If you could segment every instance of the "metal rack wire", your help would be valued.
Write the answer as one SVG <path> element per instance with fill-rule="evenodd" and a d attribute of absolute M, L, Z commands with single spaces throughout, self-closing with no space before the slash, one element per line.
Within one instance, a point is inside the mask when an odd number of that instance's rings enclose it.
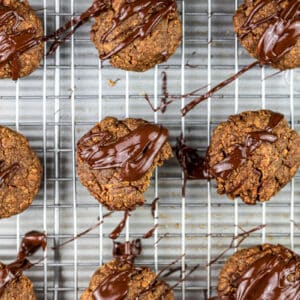
<path fill-rule="evenodd" d="M 79 183 L 76 173 L 75 158 L 76 142 L 80 136 L 99 120 L 108 115 L 119 117 L 139 117 L 166 125 L 170 129 L 171 142 L 175 145 L 175 138 L 182 132 L 190 144 L 204 151 L 209 143 L 211 132 L 220 121 L 237 112 L 264 107 L 283 112 L 293 128 L 299 129 L 300 112 L 299 91 L 294 83 L 300 77 L 297 70 L 280 74 L 265 80 L 274 70 L 267 68 L 253 70 L 200 106 L 184 118 L 180 118 L 179 110 L 187 100 L 183 100 L 170 106 L 166 114 L 154 113 L 150 110 L 141 95 L 147 91 L 156 106 L 159 102 L 161 85 L 160 74 L 164 69 L 168 75 L 168 87 L 170 92 L 180 94 L 208 84 L 208 88 L 223 79 L 251 61 L 247 53 L 240 48 L 232 29 L 231 17 L 239 1 L 193 0 L 179 0 L 178 4 L 183 22 L 183 39 L 181 47 L 169 61 L 143 74 L 131 73 L 113 69 L 106 61 L 102 65 L 97 58 L 97 53 L 89 39 L 90 23 L 86 25 L 51 57 L 47 58 L 34 74 L 17 82 L 1 81 L 1 124 L 14 128 L 26 135 L 44 164 L 44 180 L 39 195 L 30 208 L 19 216 L 1 221 L 0 236 L 1 243 L 0 252 L 2 261 L 11 261 L 23 234 L 30 229 L 43 229 L 47 232 L 51 242 L 58 243 L 95 223 L 106 212 Z M 140 236 L 155 224 L 160 224 L 152 240 L 144 241 L 144 252 L 136 263 L 148 265 L 158 271 L 180 255 L 186 253 L 181 262 L 182 275 L 195 264 L 208 262 L 227 246 L 233 234 L 237 234 L 240 226 L 248 228 L 267 223 L 266 229 L 246 240 L 245 246 L 263 242 L 279 242 L 300 251 L 299 229 L 294 223 L 300 215 L 300 180 L 299 175 L 277 196 L 269 203 L 248 208 L 237 200 L 233 202 L 216 194 L 213 182 L 189 182 L 185 199 L 181 196 L 182 174 L 174 158 L 162 168 L 156 170 L 149 190 L 146 194 L 147 204 L 132 214 L 121 239 L 132 239 Z M 39 299 L 78 299 L 96 268 L 111 257 L 111 242 L 107 237 L 121 215 L 117 213 L 106 220 L 103 226 L 65 248 L 55 252 L 48 250 L 46 260 L 28 273 L 34 284 Z M 49 32 L 57 28 L 72 16 L 84 10 L 90 4 L 75 0 L 62 1 L 58 0 L 32 0 L 31 4 L 44 21 L 44 29 Z M 205 295 L 214 295 L 218 272 L 224 263 L 223 259 L 208 268 L 200 268 L 175 290 L 176 299 L 205 299 Z M 149 205 L 156 196 L 161 198 L 153 221 L 149 212 Z M 114 88 L 107 85 L 108 79 L 120 79 Z M 169 279 L 171 284 L 177 281 L 178 276 L 172 275 Z M 164 233 L 168 233 L 167 237 L 156 243 Z"/>

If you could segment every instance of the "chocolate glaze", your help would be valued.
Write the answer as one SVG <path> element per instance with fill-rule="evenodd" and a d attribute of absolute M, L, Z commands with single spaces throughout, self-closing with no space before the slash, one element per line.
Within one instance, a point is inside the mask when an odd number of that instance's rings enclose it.
<path fill-rule="evenodd" d="M 38 45 L 42 42 L 42 37 L 36 37 L 37 31 L 33 28 L 31 28 L 22 30 L 18 29 L 19 25 L 21 24 L 24 19 L 16 11 L 9 7 L 2 4 L 0 6 L 0 27 L 11 26 L 11 21 L 13 24 L 10 30 L 2 30 L 0 33 L 0 65 L 3 65 L 7 63 L 10 63 L 12 70 L 12 79 L 17 80 L 20 76 L 20 65 L 19 56 L 25 52 Z"/>
<path fill-rule="evenodd" d="M 300 2 L 297 0 L 290 0 L 284 8 L 281 4 L 283 0 L 272 1 L 270 0 L 260 0 L 254 7 L 242 27 L 245 32 L 239 37 L 243 40 L 246 36 L 260 25 L 268 22 L 270 24 L 260 38 L 257 48 L 257 56 L 261 63 L 266 64 L 277 62 L 295 46 L 300 36 Z M 277 11 L 264 18 L 254 22 L 253 20 L 258 12 L 271 2 L 275 2 L 277 6 Z"/>
<path fill-rule="evenodd" d="M 279 254 L 268 254 L 263 257 L 252 264 L 247 271 L 238 278 L 233 284 L 237 287 L 234 295 L 231 299 L 240 300 L 247 299 L 266 300 L 264 299 L 273 300 L 289 300 L 300 299 L 300 279 L 299 275 L 300 267 L 300 259 L 293 254 L 287 249 L 283 249 Z"/>
<path fill-rule="evenodd" d="M 265 131 L 250 132 L 246 137 L 244 142 L 240 144 L 236 144 L 232 152 L 226 156 L 223 160 L 218 163 L 211 168 L 211 171 L 214 176 L 221 178 L 225 180 L 230 174 L 234 170 L 240 167 L 247 159 L 259 146 L 265 142 L 272 143 L 276 142 L 278 138 L 277 135 L 273 134 L 272 131 L 281 121 L 283 119 L 283 115 L 278 113 L 273 112 L 267 125 Z"/>
<path fill-rule="evenodd" d="M 110 238 L 114 240 L 118 238 L 125 227 L 126 225 L 127 220 L 129 216 L 129 212 L 127 211 L 125 211 L 124 216 L 120 223 L 117 226 L 112 232 L 109 236 Z"/>
<path fill-rule="evenodd" d="M 136 275 L 140 273 L 144 269 L 135 267 L 132 265 L 130 269 L 125 270 L 121 271 L 122 270 L 117 270 L 108 276 L 101 282 L 97 288 L 93 293 L 93 298 L 96 300 L 124 300 L 129 291 L 129 283 L 131 278 Z"/>
<path fill-rule="evenodd" d="M 93 292 L 93 298 L 96 300 L 121 300 L 125 298 L 128 293 L 129 289 L 129 283 L 132 277 L 143 271 L 144 268 L 138 268 L 133 265 L 135 258 L 141 254 L 142 248 L 141 240 L 138 239 L 131 242 L 127 242 L 123 243 L 115 242 L 113 244 L 113 255 L 116 260 L 116 264 L 112 273 L 103 280 L 99 285 Z M 120 270 L 120 266 L 124 264 L 130 267 L 125 270 Z"/>
<path fill-rule="evenodd" d="M 8 167 L 2 170 L 1 170 L 4 166 L 5 163 L 4 160 L 0 160 L 0 188 L 5 182 L 8 184 L 7 180 L 9 181 L 16 173 L 19 170 L 20 166 L 18 163 L 15 163 Z"/>
<path fill-rule="evenodd" d="M 3 269 L 0 269 L 0 296 L 4 292 L 5 286 L 13 280 L 17 278 L 22 275 L 23 271 L 24 271 L 32 267 L 33 264 L 30 262 L 28 258 L 33 255 L 41 248 L 45 250 L 47 243 L 46 236 L 44 233 L 33 231 L 25 234 L 24 238 L 23 238 L 21 243 L 19 252 L 15 261 L 7 265 L 2 264 Z"/>
<path fill-rule="evenodd" d="M 100 55 L 100 59 L 104 60 L 109 58 L 116 54 L 136 40 L 136 39 L 140 38 L 142 39 L 149 35 L 162 19 L 166 17 L 171 13 L 176 11 L 177 5 L 175 0 L 137 0 L 133 1 L 125 0 L 120 9 L 118 13 L 114 16 L 111 28 L 102 36 L 101 41 L 102 43 L 113 42 L 117 40 L 120 36 L 124 36 L 124 39 L 120 42 L 118 42 L 118 45 L 110 51 L 105 54 Z M 116 28 L 128 20 L 128 19 L 137 14 L 139 15 L 141 22 L 133 27 L 130 31 L 125 32 L 126 31 L 121 32 L 116 35 L 113 34 Z M 163 52 L 161 56 L 166 56 Z"/>
<path fill-rule="evenodd" d="M 157 155 L 167 140 L 168 136 L 168 129 L 152 124 L 145 124 L 132 131 L 118 140 L 118 141 L 107 144 L 105 143 L 110 140 L 110 136 L 106 133 L 102 133 L 107 139 L 100 139 L 98 143 L 87 144 L 86 141 L 92 141 L 93 135 L 89 133 L 80 140 L 78 144 L 78 152 L 81 159 L 89 164 L 93 170 L 97 170 L 113 168 L 121 168 L 120 176 L 120 180 L 127 181 L 136 181 L 146 174 L 152 165 Z"/>

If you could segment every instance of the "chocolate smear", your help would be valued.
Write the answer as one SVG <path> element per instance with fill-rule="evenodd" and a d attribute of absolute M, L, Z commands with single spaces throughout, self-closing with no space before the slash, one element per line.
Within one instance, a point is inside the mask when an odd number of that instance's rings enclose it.
<path fill-rule="evenodd" d="M 117 141 L 112 143 L 106 144 L 110 138 L 110 134 L 101 133 L 104 138 L 97 142 L 93 143 L 93 134 L 89 133 L 82 138 L 78 143 L 78 152 L 81 159 L 89 164 L 92 169 L 99 170 L 113 168 L 121 168 L 120 180 L 133 182 L 137 180 L 146 174 L 152 165 L 157 155 L 163 146 L 167 142 L 168 136 L 168 130 L 161 126 L 147 123 L 130 132 L 130 133 L 122 137 Z"/>

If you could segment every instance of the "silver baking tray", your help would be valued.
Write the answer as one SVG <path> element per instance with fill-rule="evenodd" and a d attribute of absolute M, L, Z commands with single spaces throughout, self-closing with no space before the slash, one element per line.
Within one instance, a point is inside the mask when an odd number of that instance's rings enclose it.
<path fill-rule="evenodd" d="M 167 71 L 169 93 L 182 94 L 208 84 L 214 85 L 253 61 L 238 43 L 232 30 L 232 15 L 238 4 L 238 0 L 185 0 L 178 3 L 182 18 L 184 34 L 182 45 L 170 60 L 145 73 L 130 73 L 114 69 L 105 61 L 101 67 L 94 47 L 89 38 L 90 22 L 84 26 L 52 56 L 46 58 L 40 68 L 29 77 L 15 82 L 4 80 L 0 81 L 0 114 L 1 124 L 18 130 L 29 139 L 44 165 L 44 180 L 39 194 L 29 209 L 19 216 L 1 220 L 0 235 L 1 242 L 0 257 L 2 261 L 8 262 L 14 259 L 22 235 L 31 229 L 44 230 L 48 233 L 50 245 L 61 242 L 92 225 L 106 212 L 88 193 L 80 183 L 76 174 L 75 157 L 76 142 L 92 125 L 105 116 L 112 115 L 119 118 L 138 117 L 165 125 L 170 130 L 171 144 L 175 144 L 177 136 L 183 131 L 189 145 L 197 147 L 204 153 L 210 139 L 210 134 L 217 124 L 232 114 L 246 110 L 266 108 L 283 112 L 292 127 L 299 131 L 300 109 L 300 71 L 296 70 L 273 75 L 276 71 L 270 68 L 255 68 L 199 106 L 182 120 L 179 111 L 185 100 L 171 104 L 165 114 L 152 112 L 142 96 L 146 91 L 154 102 L 159 102 L 161 91 L 161 71 Z M 158 271 L 185 252 L 185 257 L 178 263 L 185 271 L 197 264 L 204 265 L 228 246 L 233 235 L 239 231 L 238 225 L 247 230 L 261 224 L 267 225 L 264 230 L 256 232 L 244 242 L 243 247 L 263 242 L 280 243 L 300 252 L 300 228 L 294 222 L 300 219 L 300 174 L 267 204 L 246 207 L 241 201 L 232 201 L 223 196 L 217 195 L 214 182 L 198 181 L 189 182 L 185 199 L 181 195 L 182 173 L 174 157 L 156 172 L 149 189 L 146 193 L 147 205 L 134 211 L 120 240 L 139 238 L 156 223 L 161 224 L 154 237 L 143 242 L 144 248 L 142 256 L 137 259 L 137 263 L 147 265 Z M 32 279 L 39 299 L 78 299 L 88 284 L 90 277 L 97 267 L 111 258 L 112 241 L 107 236 L 122 217 L 122 213 L 115 213 L 104 221 L 104 225 L 58 251 L 47 250 L 47 259 L 26 273 Z M 215 294 L 218 273 L 231 250 L 227 255 L 208 268 L 201 267 L 175 289 L 176 299 L 200 300 Z M 89 6 L 91 1 L 69 0 L 30 0 L 31 4 L 43 20 L 48 34 L 75 15 L 78 15 Z M 157 196 L 161 198 L 157 213 L 159 219 L 153 220 L 150 213 L 151 202 Z M 174 274 L 168 278 L 170 284 L 175 284 L 180 275 Z M 165 233 L 169 234 L 156 245 L 156 240 Z M 108 80 L 117 80 L 116 86 L 111 87 Z"/>

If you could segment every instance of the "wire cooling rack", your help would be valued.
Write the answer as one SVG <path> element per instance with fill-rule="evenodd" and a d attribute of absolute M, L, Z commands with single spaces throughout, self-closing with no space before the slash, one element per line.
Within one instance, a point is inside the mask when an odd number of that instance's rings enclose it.
<path fill-rule="evenodd" d="M 19 216 L 1 220 L 0 235 L 1 244 L 0 255 L 2 261 L 8 262 L 14 259 L 22 235 L 31 229 L 44 230 L 48 233 L 49 244 L 59 243 L 94 224 L 105 212 L 80 184 L 76 174 L 75 158 L 76 142 L 88 129 L 105 116 L 112 115 L 119 118 L 130 117 L 139 117 L 162 124 L 169 128 L 171 144 L 182 131 L 189 145 L 197 147 L 204 153 L 210 139 L 211 132 L 220 121 L 224 120 L 231 114 L 252 109 L 266 108 L 283 112 L 293 128 L 300 131 L 299 124 L 300 117 L 299 84 L 300 73 L 296 70 L 273 75 L 276 71 L 270 68 L 254 69 L 195 109 L 184 119 L 178 112 L 187 100 L 180 100 L 170 106 L 165 114 L 153 113 L 143 99 L 143 93 L 148 93 L 155 104 L 159 103 L 161 91 L 161 72 L 166 71 L 168 78 L 168 89 L 171 94 L 181 94 L 206 85 L 212 86 L 251 62 L 249 56 L 239 45 L 232 29 L 232 15 L 239 1 L 225 0 L 187 0 L 178 2 L 183 24 L 183 39 L 181 47 L 169 61 L 145 73 L 130 73 L 114 69 L 106 62 L 101 66 L 97 58 L 97 53 L 89 38 L 90 22 L 84 26 L 52 56 L 47 58 L 36 72 L 29 77 L 15 83 L 7 80 L 0 81 L 1 124 L 14 128 L 27 136 L 44 165 L 44 180 L 39 194 L 29 209 Z M 299 175 L 268 203 L 254 206 L 246 206 L 240 201 L 230 201 L 226 197 L 217 195 L 214 182 L 194 181 L 188 183 L 186 197 L 182 198 L 181 190 L 182 178 L 181 171 L 175 159 L 172 159 L 156 171 L 150 187 L 145 196 L 147 204 L 133 213 L 120 240 L 138 238 L 157 223 L 161 224 L 153 238 L 144 242 L 144 251 L 136 263 L 147 265 L 158 271 L 184 253 L 181 263 L 183 273 L 196 264 L 205 264 L 227 247 L 233 234 L 237 234 L 240 226 L 247 229 L 263 224 L 268 224 L 265 229 L 254 234 L 244 242 L 245 247 L 263 242 L 280 243 L 300 252 L 300 229 L 296 222 L 300 215 L 300 182 Z M 46 260 L 27 273 L 33 282 L 39 299 L 78 299 L 96 268 L 111 258 L 111 242 L 107 236 L 122 217 L 122 213 L 116 213 L 105 221 L 103 226 L 62 249 L 56 251 L 48 250 Z M 78 15 L 90 5 L 89 1 L 30 0 L 31 4 L 43 20 L 46 32 L 50 33 L 74 15 Z M 226 259 L 222 258 L 216 263 L 207 268 L 200 268 L 175 290 L 176 299 L 206 299 L 206 295 L 214 295 L 218 273 Z M 150 213 L 150 205 L 153 199 L 159 196 L 160 200 L 154 221 Z M 167 280 L 172 284 L 177 283 L 178 275 L 174 274 Z M 164 233 L 169 234 L 158 243 L 154 244 Z M 117 81 L 114 87 L 109 84 L 109 80 Z"/>

